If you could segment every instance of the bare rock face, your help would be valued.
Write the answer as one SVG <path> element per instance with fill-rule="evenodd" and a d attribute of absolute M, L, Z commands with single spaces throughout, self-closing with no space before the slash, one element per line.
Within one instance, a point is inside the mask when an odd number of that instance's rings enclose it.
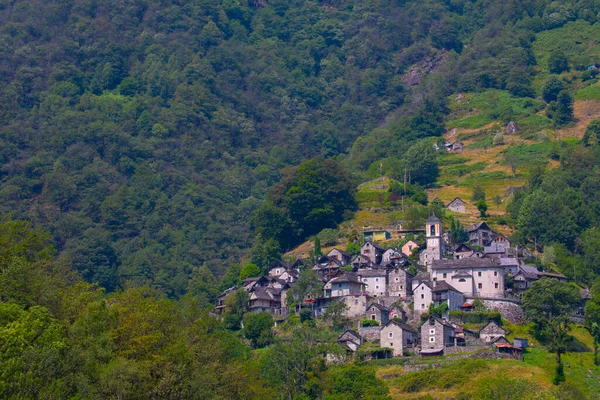
<path fill-rule="evenodd" d="M 507 135 L 508 134 L 514 134 L 518 132 L 519 131 L 517 126 L 514 121 L 510 121 L 506 128 Z"/>

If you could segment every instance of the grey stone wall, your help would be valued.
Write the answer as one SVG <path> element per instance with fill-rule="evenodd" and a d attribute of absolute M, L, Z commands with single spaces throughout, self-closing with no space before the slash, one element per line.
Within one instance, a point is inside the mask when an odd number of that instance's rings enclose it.
<path fill-rule="evenodd" d="M 444 354 L 449 354 L 468 353 L 477 351 L 482 350 L 490 350 L 490 346 L 488 345 L 476 345 L 472 346 L 460 346 L 446 347 L 444 350 Z"/>
<path fill-rule="evenodd" d="M 372 343 L 379 342 L 380 338 L 380 331 L 381 327 L 360 327 L 358 333 L 360 334 L 364 341 L 368 341 Z"/>
<path fill-rule="evenodd" d="M 493 299 L 479 298 L 489 310 L 498 310 L 503 317 L 512 323 L 521 324 L 525 322 L 525 316 L 519 302 L 515 300 L 502 299 Z M 467 297 L 465 300 L 469 302 L 473 301 L 476 298 L 472 297 Z"/>

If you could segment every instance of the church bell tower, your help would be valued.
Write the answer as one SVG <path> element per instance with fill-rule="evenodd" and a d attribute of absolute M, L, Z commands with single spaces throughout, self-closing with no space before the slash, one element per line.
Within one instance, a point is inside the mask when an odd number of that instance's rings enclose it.
<path fill-rule="evenodd" d="M 438 260 L 442 259 L 444 253 L 442 235 L 442 221 L 434 214 L 426 220 L 426 227 L 427 248 L 424 252 L 424 256 L 423 263 L 429 267 L 432 263 L 433 260 Z"/>

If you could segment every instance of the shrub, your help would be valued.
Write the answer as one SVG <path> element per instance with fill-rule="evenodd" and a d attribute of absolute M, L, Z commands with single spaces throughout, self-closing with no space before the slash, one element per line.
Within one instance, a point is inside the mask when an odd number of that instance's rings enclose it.
<path fill-rule="evenodd" d="M 462 323 L 485 323 L 489 321 L 489 320 L 493 320 L 500 325 L 501 323 L 501 314 L 497 311 L 493 311 L 489 312 L 481 311 L 465 312 L 456 310 L 452 310 L 449 314 L 451 319 L 458 320 Z"/>
<path fill-rule="evenodd" d="M 378 326 L 380 325 L 378 321 L 369 319 L 365 319 L 361 321 L 361 325 L 364 327 Z"/>

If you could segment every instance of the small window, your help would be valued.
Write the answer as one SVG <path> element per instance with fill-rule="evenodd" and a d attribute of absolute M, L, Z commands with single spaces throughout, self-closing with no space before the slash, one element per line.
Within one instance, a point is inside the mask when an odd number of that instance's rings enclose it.
<path fill-rule="evenodd" d="M 495 289 L 498 289 L 499 288 L 499 284 L 497 283 L 493 284 L 495 285 Z"/>
<path fill-rule="evenodd" d="M 280 270 L 278 268 L 276 271 L 276 274 L 280 275 L 278 274 L 280 274 Z"/>
<path fill-rule="evenodd" d="M 431 335 L 435 335 L 435 328 L 431 329 L 430 328 L 429 334 Z"/>
<path fill-rule="evenodd" d="M 389 332 L 388 334 L 388 338 L 391 338 L 389 339 L 393 338 L 393 332 Z"/>
<path fill-rule="evenodd" d="M 389 343 L 389 347 L 394 347 L 394 344 L 393 343 Z"/>
<path fill-rule="evenodd" d="M 401 290 L 403 290 L 403 286 L 401 284 L 400 289 Z"/>
<path fill-rule="evenodd" d="M 480 270 L 478 273 L 478 277 L 481 277 L 482 276 L 482 272 Z"/>
<path fill-rule="evenodd" d="M 376 315 L 374 314 L 372 314 L 371 317 L 372 320 L 376 320 Z"/>
<path fill-rule="evenodd" d="M 399 282 L 399 277 L 396 277 L 395 280 L 395 282 Z"/>
<path fill-rule="evenodd" d="M 421 308 L 424 309 L 425 307 L 425 305 L 423 304 L 421 304 Z"/>
<path fill-rule="evenodd" d="M 424 294 L 421 294 L 421 299 L 424 299 Z"/>
<path fill-rule="evenodd" d="M 435 337 L 430 337 L 429 340 L 430 343 L 434 343 L 435 341 Z"/>
<path fill-rule="evenodd" d="M 359 302 L 358 299 L 355 299 L 355 305 L 358 305 Z"/>
<path fill-rule="evenodd" d="M 463 283 L 467 281 L 463 278 L 461 278 L 460 280 L 459 278 L 459 283 Z"/>
<path fill-rule="evenodd" d="M 482 283 L 478 283 L 478 289 L 482 289 Z"/>
<path fill-rule="evenodd" d="M 496 271 L 494 271 L 494 276 L 497 276 L 498 274 L 498 272 Z"/>
<path fill-rule="evenodd" d="M 363 278 L 363 282 L 367 283 L 365 282 L 367 282 L 367 278 Z"/>
<path fill-rule="evenodd" d="M 374 281 L 379 282 L 379 279 L 377 278 L 374 279 L 376 280 Z"/>
<path fill-rule="evenodd" d="M 377 284 L 375 288 L 378 289 L 379 289 L 379 286 Z"/>

